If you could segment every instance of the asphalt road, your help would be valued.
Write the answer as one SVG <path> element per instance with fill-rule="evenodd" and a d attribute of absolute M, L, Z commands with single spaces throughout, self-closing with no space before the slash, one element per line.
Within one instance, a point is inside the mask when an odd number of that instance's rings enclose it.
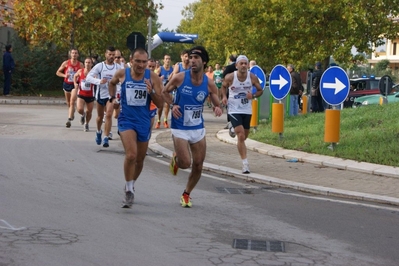
<path fill-rule="evenodd" d="M 76 118 L 70 129 L 65 128 L 66 106 L 6 106 L 0 105 L 0 265 L 228 265 L 396 265 L 399 260 L 397 249 L 399 245 L 398 208 L 366 204 L 304 194 L 284 189 L 278 189 L 205 172 L 192 195 L 194 208 L 188 209 L 180 207 L 179 200 L 187 179 L 187 171 L 179 171 L 178 177 L 172 177 L 168 170 L 168 161 L 150 152 L 140 179 L 136 183 L 136 200 L 132 209 L 120 209 L 123 196 L 123 152 L 119 139 L 112 140 L 108 149 L 96 145 L 94 141 L 95 131 L 84 132 Z"/>

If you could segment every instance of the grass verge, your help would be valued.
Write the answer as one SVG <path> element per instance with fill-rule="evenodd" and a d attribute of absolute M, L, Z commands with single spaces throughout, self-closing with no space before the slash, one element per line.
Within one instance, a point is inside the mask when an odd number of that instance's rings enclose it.
<path fill-rule="evenodd" d="M 392 166 L 399 166 L 399 103 L 393 103 L 382 106 L 376 104 L 355 109 L 347 109 L 341 110 L 340 119 L 340 140 L 334 150 L 327 149 L 330 143 L 324 143 L 325 125 L 325 113 L 313 113 L 285 118 L 283 137 L 280 141 L 279 133 L 272 133 L 271 123 L 263 123 L 259 125 L 256 132 L 251 132 L 249 138 L 264 143 L 289 149 L 353 160 Z"/>

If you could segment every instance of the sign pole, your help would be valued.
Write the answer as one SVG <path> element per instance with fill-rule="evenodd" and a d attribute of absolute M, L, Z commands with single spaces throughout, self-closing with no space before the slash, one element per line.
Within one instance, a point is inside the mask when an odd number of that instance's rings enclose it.
<path fill-rule="evenodd" d="M 272 132 L 279 133 L 280 141 L 283 137 L 284 121 L 284 104 L 280 101 L 288 95 L 292 83 L 292 79 L 289 71 L 282 65 L 276 65 L 272 70 L 270 74 L 269 83 L 269 89 L 272 96 L 280 102 L 278 103 L 272 103 Z"/>
<path fill-rule="evenodd" d="M 320 81 L 320 92 L 322 97 L 326 103 L 332 106 L 332 109 L 325 110 L 325 127 L 324 142 L 330 142 L 331 144 L 328 148 L 332 150 L 336 147 L 336 143 L 340 142 L 339 141 L 340 129 L 340 112 L 341 112 L 339 107 L 347 97 L 349 93 L 349 88 L 350 84 L 349 79 L 346 72 L 342 68 L 334 66 L 327 69 L 323 74 Z"/>

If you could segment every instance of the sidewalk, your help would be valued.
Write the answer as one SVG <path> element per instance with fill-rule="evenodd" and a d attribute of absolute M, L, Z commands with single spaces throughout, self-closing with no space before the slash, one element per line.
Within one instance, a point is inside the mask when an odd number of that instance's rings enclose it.
<path fill-rule="evenodd" d="M 326 156 L 307 153 L 284 149 L 248 139 L 246 143 L 248 150 L 248 159 L 250 164 L 251 174 L 241 174 L 242 163 L 236 147 L 236 139 L 229 136 L 228 131 L 222 129 L 226 123 L 225 115 L 220 118 L 214 117 L 209 109 L 204 106 L 204 115 L 207 134 L 207 152 L 204 166 L 205 170 L 243 179 L 249 182 L 256 182 L 273 186 L 295 189 L 300 191 L 313 193 L 394 205 L 399 206 L 399 168 L 359 162 Z M 154 152 L 170 158 L 173 150 L 173 143 L 171 138 L 170 129 L 153 129 L 149 147 Z M 23 97 L 12 96 L 8 97 L 0 96 L 0 104 L 65 104 L 65 100 L 61 98 Z"/>

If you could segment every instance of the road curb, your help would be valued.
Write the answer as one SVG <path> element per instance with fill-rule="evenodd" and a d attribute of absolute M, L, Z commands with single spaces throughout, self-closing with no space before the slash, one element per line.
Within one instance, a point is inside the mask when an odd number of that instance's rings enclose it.
<path fill-rule="evenodd" d="M 22 99 L 14 98 L 13 100 L 12 96 L 9 98 L 1 98 L 0 100 L 0 104 L 4 104 L 21 105 L 66 105 L 65 100 L 66 99 L 25 99 L 27 98 Z"/>

